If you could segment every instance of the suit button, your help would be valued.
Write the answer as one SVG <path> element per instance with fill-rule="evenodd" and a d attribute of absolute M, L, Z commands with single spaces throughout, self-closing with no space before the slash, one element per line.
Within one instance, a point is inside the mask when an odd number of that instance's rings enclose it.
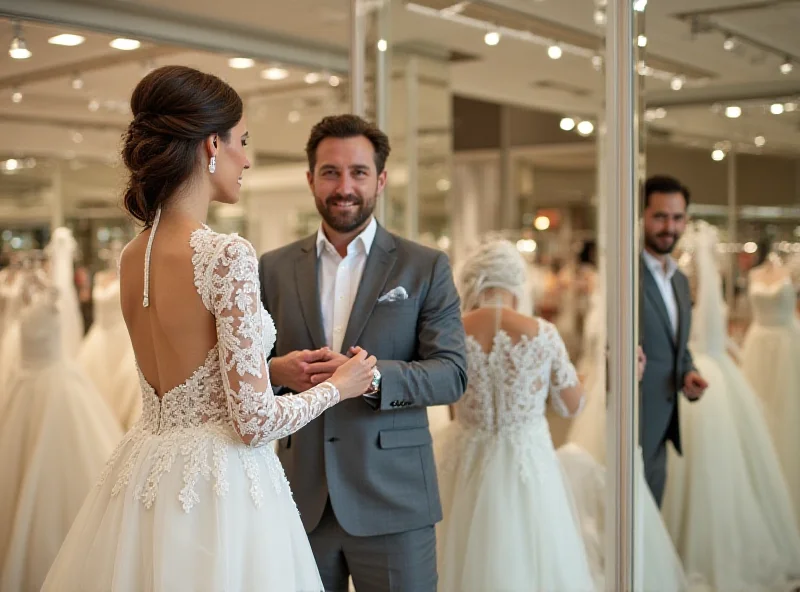
<path fill-rule="evenodd" d="M 339 438 L 337 437 L 332 437 L 327 440 L 327 441 L 331 443 L 333 443 L 339 441 Z"/>
<path fill-rule="evenodd" d="M 391 407 L 397 407 L 397 403 L 396 401 L 392 401 L 390 404 Z"/>

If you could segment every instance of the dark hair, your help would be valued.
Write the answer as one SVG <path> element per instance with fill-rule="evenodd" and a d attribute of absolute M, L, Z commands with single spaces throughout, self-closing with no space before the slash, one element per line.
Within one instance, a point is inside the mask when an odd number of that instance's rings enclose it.
<path fill-rule="evenodd" d="M 233 88 L 215 76 L 185 66 L 164 66 L 149 73 L 139 82 L 132 94 L 130 105 L 134 117 L 124 137 L 123 161 L 131 173 L 124 196 L 124 206 L 130 215 L 144 223 L 146 227 L 151 226 L 157 210 L 181 184 L 191 177 L 197 166 L 197 149 L 207 137 L 216 134 L 224 141 L 229 141 L 231 129 L 242 119 L 243 107 L 242 100 Z"/>
<path fill-rule="evenodd" d="M 687 208 L 690 203 L 690 190 L 675 178 L 667 175 L 655 175 L 650 177 L 645 181 L 644 192 L 644 208 L 648 207 L 651 195 L 655 193 L 681 193 L 685 200 Z"/>
<path fill-rule="evenodd" d="M 328 116 L 324 118 L 313 127 L 306 145 L 306 150 L 309 166 L 309 170 L 313 173 L 316 163 L 316 153 L 319 145 L 325 138 L 338 138 L 342 139 L 363 136 L 371 142 L 375 152 L 374 160 L 378 174 L 383 171 L 391 149 L 388 137 L 376 126 L 356 115 L 350 114 L 341 114 L 343 115 Z"/>
<path fill-rule="evenodd" d="M 583 243 L 581 250 L 578 255 L 578 259 L 579 263 L 589 264 L 596 265 L 596 242 L 593 240 L 588 240 Z"/>

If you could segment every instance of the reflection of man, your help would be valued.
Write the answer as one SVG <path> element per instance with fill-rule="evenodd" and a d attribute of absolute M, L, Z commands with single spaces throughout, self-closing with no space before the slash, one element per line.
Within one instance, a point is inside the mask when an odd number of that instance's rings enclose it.
<path fill-rule="evenodd" d="M 672 441 L 677 451 L 681 452 L 678 406 L 678 394 L 681 390 L 690 401 L 698 400 L 708 385 L 694 368 L 691 354 L 687 346 L 691 323 L 691 299 L 688 279 L 678 269 L 677 263 L 670 255 L 686 227 L 689 192 L 678 180 L 665 176 L 653 176 L 645 183 L 644 232 L 645 247 L 641 257 L 643 294 L 641 310 L 642 346 L 647 362 L 642 380 L 640 414 L 640 442 L 643 452 L 646 480 L 658 504 L 661 504 L 666 478 L 666 441 Z"/>
<path fill-rule="evenodd" d="M 356 115 L 323 118 L 313 129 L 307 145 L 309 184 L 323 222 L 314 235 L 261 257 L 262 297 L 277 326 L 276 356 L 269 360 L 273 383 L 298 392 L 326 380 L 357 344 L 379 359 L 372 391 L 359 398 L 340 403 L 279 444 L 279 456 L 285 467 L 326 591 L 345 592 L 350 574 L 358 591 L 435 592 L 437 582 L 434 526 L 442 517 L 426 406 L 454 403 L 466 388 L 465 340 L 459 301 L 446 255 L 390 234 L 373 219 L 374 205 L 386 182 L 385 163 L 390 150 L 387 136 Z"/>

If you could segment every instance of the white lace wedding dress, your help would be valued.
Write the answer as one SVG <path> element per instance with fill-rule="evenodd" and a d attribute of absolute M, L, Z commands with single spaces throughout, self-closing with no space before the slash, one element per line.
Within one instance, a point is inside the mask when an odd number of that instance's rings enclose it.
<path fill-rule="evenodd" d="M 0 590 L 10 592 L 39 590 L 85 498 L 96 482 L 109 456 L 123 435 L 100 395 L 79 367 L 63 349 L 61 338 L 62 318 L 52 297 L 41 294 L 18 315 L 20 342 L 20 364 L 11 380 L 4 409 L 0 416 L 0 456 L 3 460 L 3 475 L 0 484 Z"/>
<path fill-rule="evenodd" d="M 683 453 L 680 457 L 669 449 L 668 474 L 662 513 L 687 571 L 700 574 L 713 589 L 722 592 L 784 591 L 789 580 L 800 572 L 800 540 L 788 493 L 757 397 L 726 351 L 727 334 L 720 276 L 715 261 L 717 240 L 715 230 L 704 223 L 697 223 L 692 231 L 697 282 L 690 346 L 696 368 L 710 385 L 699 402 L 679 406 Z"/>
<path fill-rule="evenodd" d="M 742 349 L 742 370 L 761 401 L 769 430 L 774 442 L 789 489 L 798 526 L 800 526 L 800 325 L 795 312 L 797 297 L 791 279 L 787 278 L 771 286 L 755 281 L 751 283 L 749 292 L 754 318 L 747 332 Z"/>
<path fill-rule="evenodd" d="M 558 393 L 578 383 L 576 372 L 567 355 L 563 341 L 552 324 L 540 319 L 538 335 L 514 343 L 505 331 L 497 331 L 491 352 L 485 353 L 474 338 L 467 336 L 468 390 L 456 405 L 456 420 L 437 436 L 436 453 L 444 518 L 438 527 L 439 592 L 527 591 L 534 592 L 590 592 L 595 590 L 584 546 L 561 469 L 554 450 L 545 413 L 548 396 L 563 415 L 569 414 Z"/>
<path fill-rule="evenodd" d="M 339 400 L 338 391 L 328 382 L 300 395 L 275 397 L 269 384 L 266 357 L 275 340 L 274 323 L 261 305 L 256 253 L 250 244 L 237 236 L 218 234 L 203 226 L 191 236 L 195 284 L 203 303 L 216 319 L 218 342 L 201 365 L 185 382 L 159 397 L 142 375 L 143 414 L 113 454 L 96 488 L 90 493 L 65 542 L 44 585 L 43 592 L 60 591 L 149 592 L 247 590 L 291 592 L 318 592 L 323 589 L 315 561 L 286 479 L 271 442 L 301 428 Z M 242 442 L 239 432 L 252 442 L 249 446 Z"/>

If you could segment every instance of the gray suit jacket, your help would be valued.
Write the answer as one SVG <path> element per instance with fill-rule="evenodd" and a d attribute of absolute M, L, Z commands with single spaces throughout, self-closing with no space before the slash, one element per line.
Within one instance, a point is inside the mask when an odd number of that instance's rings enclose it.
<path fill-rule="evenodd" d="M 677 340 L 673 339 L 671 326 L 667 310 L 655 279 L 646 264 L 641 260 L 641 273 L 643 294 L 641 308 L 641 342 L 647 361 L 641 387 L 640 411 L 639 415 L 640 441 L 645 459 L 651 458 L 665 441 L 671 440 L 679 454 L 681 449 L 678 415 L 678 399 L 685 375 L 693 369 L 693 361 L 688 346 L 691 323 L 692 306 L 688 279 L 679 270 L 673 275 L 672 282 L 678 306 L 678 329 Z"/>
<path fill-rule="evenodd" d="M 342 350 L 358 345 L 377 357 L 382 379 L 379 404 L 372 405 L 363 398 L 350 399 L 333 407 L 295 434 L 279 442 L 279 456 L 285 469 L 306 530 L 310 533 L 318 524 L 329 496 L 339 524 L 353 536 L 371 536 L 407 531 L 435 524 L 442 516 L 427 411 L 427 406 L 451 404 L 459 399 L 466 387 L 465 337 L 460 312 L 460 305 L 447 255 L 393 235 L 379 226 L 366 263 L 345 335 Z M 316 235 L 263 255 L 259 264 L 263 302 L 276 323 L 277 339 L 274 355 L 283 355 L 296 350 L 320 348 L 326 346 L 319 298 Z M 397 287 L 405 288 L 409 299 L 377 303 L 382 294 Z"/>

